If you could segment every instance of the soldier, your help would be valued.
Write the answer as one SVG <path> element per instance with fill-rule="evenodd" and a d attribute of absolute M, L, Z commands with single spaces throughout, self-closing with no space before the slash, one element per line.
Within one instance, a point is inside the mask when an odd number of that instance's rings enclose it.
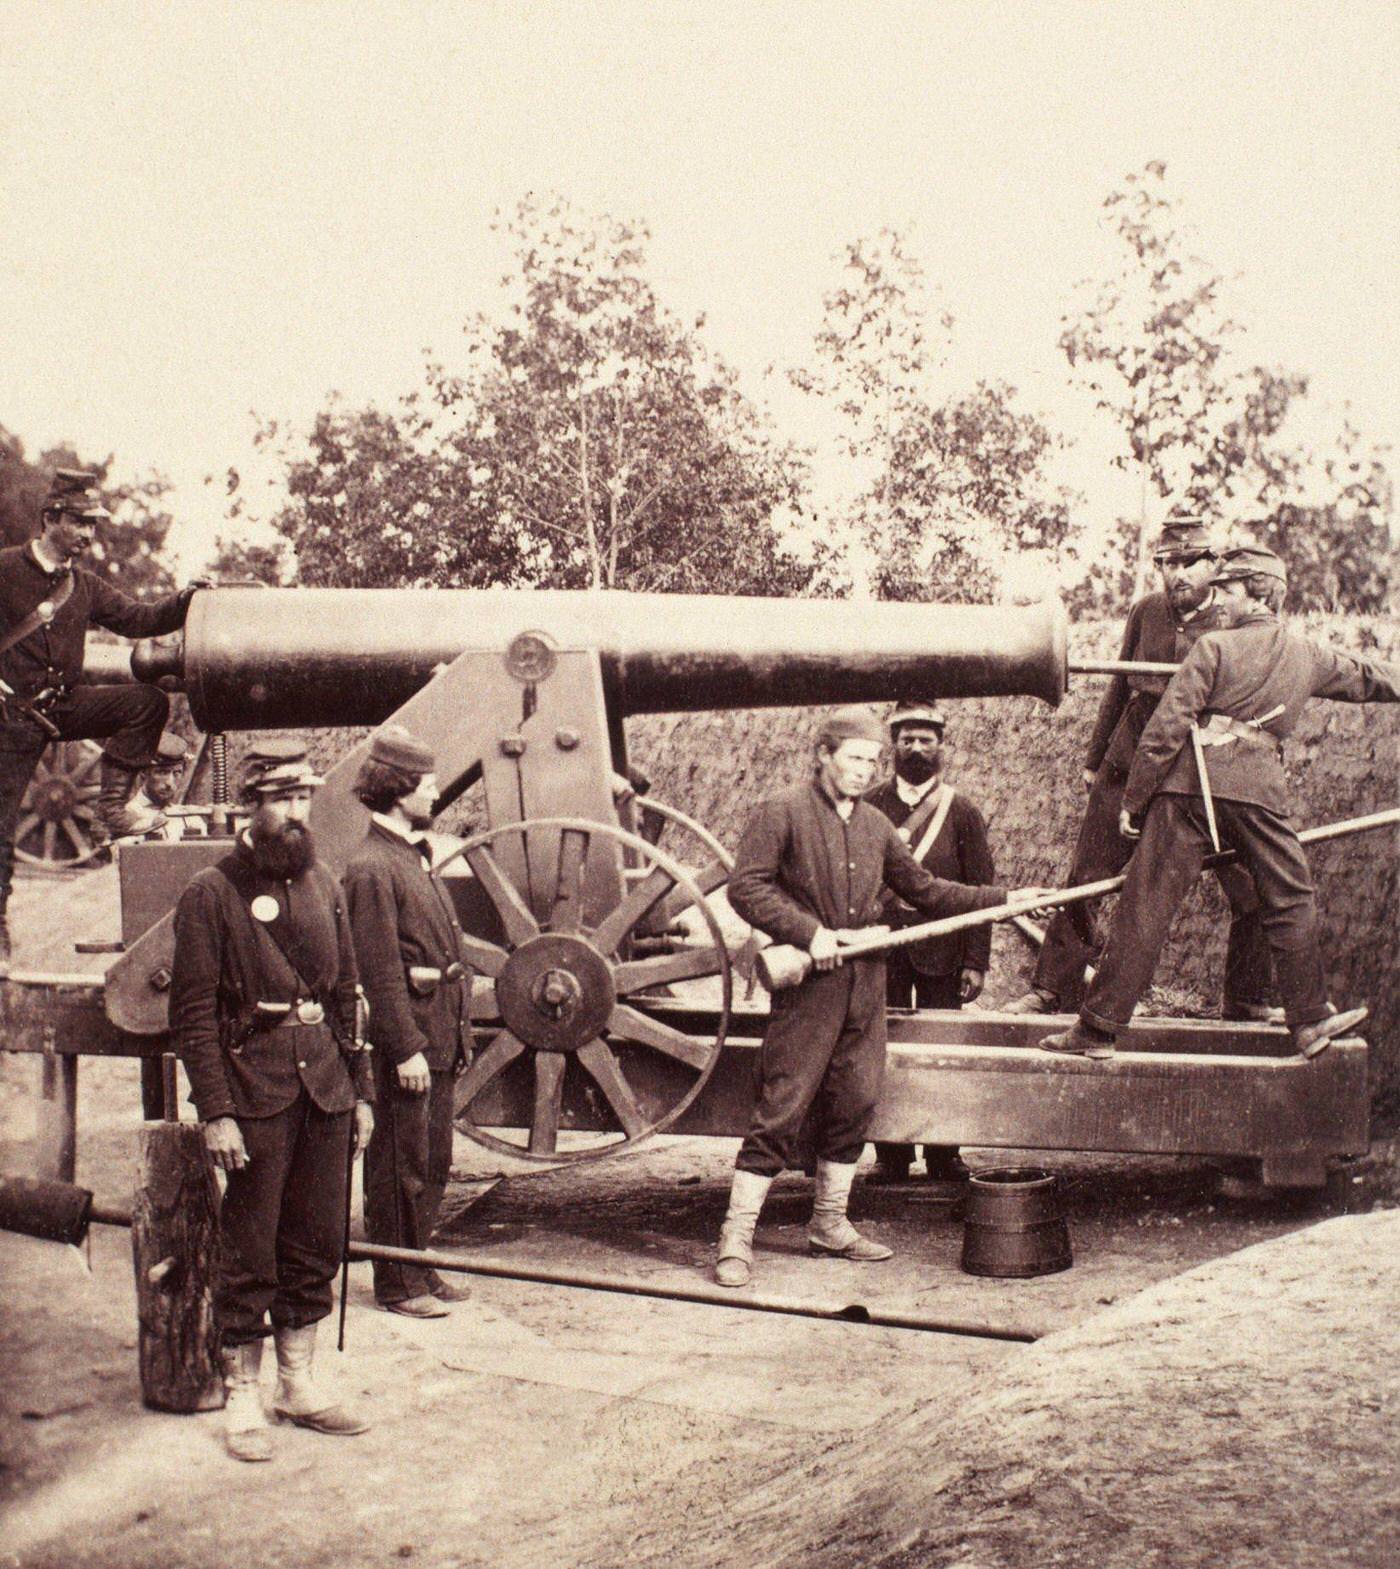
<path fill-rule="evenodd" d="M 365 1162 L 365 1222 L 370 1242 L 417 1249 L 428 1247 L 450 1173 L 454 1079 L 468 1062 L 470 979 L 461 958 L 460 930 L 450 898 L 431 868 L 431 852 L 420 833 L 430 825 L 438 793 L 433 754 L 404 728 L 394 724 L 375 734 L 354 791 L 372 815 L 367 835 L 343 874 L 348 910 L 361 976 L 368 998 L 375 1057 L 378 1120 Z M 445 1304 L 467 1299 L 468 1289 L 447 1283 L 432 1269 L 375 1261 L 374 1294 L 382 1309 L 419 1319 L 447 1316 Z"/>
<path fill-rule="evenodd" d="M 1119 875 L 1127 864 L 1133 848 L 1117 832 L 1123 790 L 1138 742 L 1166 687 L 1166 675 L 1114 675 L 1103 698 L 1086 759 L 1083 780 L 1089 794 L 1066 884 L 1072 886 Z M 1211 585 L 1217 559 L 1201 518 L 1176 516 L 1167 520 L 1153 552 L 1164 587 L 1136 602 L 1130 610 L 1119 659 L 1149 662 L 1179 662 L 1197 637 L 1212 624 Z M 1232 865 L 1216 873 L 1231 909 L 1222 1010 L 1223 1018 L 1282 1023 L 1282 1013 L 1270 1004 L 1271 976 L 1268 945 L 1256 892 L 1244 868 Z M 1014 1014 L 1076 1011 L 1084 995 L 1086 968 L 1098 946 L 1095 916 L 1099 901 L 1078 903 L 1058 911 L 1049 923 L 1033 977 L 1032 990 L 1004 1009 Z"/>
<path fill-rule="evenodd" d="M 715 1279 L 734 1288 L 751 1280 L 753 1233 L 772 1178 L 794 1163 L 804 1118 L 811 1108 L 817 1160 L 809 1249 L 819 1255 L 869 1262 L 891 1258 L 891 1249 L 860 1235 L 846 1216 L 850 1188 L 883 1080 L 886 1035 L 884 960 L 877 955 L 842 964 L 842 945 L 876 917 L 885 886 L 935 917 L 980 909 L 1003 901 L 1004 890 L 942 881 L 920 867 L 885 815 L 860 798 L 872 783 L 887 739 L 886 728 L 868 709 L 840 708 L 822 724 L 816 741 L 816 778 L 763 803 L 743 836 L 729 885 L 730 902 L 740 917 L 778 941 L 808 949 L 815 971 L 797 987 L 776 993 L 760 1056 L 757 1103 L 737 1160 L 729 1205 L 719 1241 Z"/>
<path fill-rule="evenodd" d="M 982 814 L 972 802 L 943 779 L 941 750 L 946 726 L 945 715 L 929 700 L 898 704 L 888 720 L 894 743 L 894 776 L 866 798 L 892 821 L 919 864 L 939 878 L 972 885 L 990 885 L 996 877 Z M 984 926 L 893 951 L 887 958 L 887 1002 L 890 1007 L 957 1009 L 980 995 L 990 960 L 991 927 Z M 955 1146 L 924 1145 L 925 1174 L 932 1181 L 963 1181 L 969 1173 Z M 876 1142 L 876 1180 L 906 1180 L 913 1157 L 913 1146 Z M 886 902 L 885 919 L 896 928 L 915 924 L 926 917 L 892 895 Z"/>
<path fill-rule="evenodd" d="M 170 703 L 164 692 L 146 684 L 90 686 L 81 684 L 87 626 L 92 623 L 133 639 L 163 634 L 182 627 L 196 584 L 150 603 L 137 602 L 74 563 L 92 544 L 99 524 L 111 517 L 95 492 L 96 474 L 62 468 L 55 473 L 41 511 L 41 534 L 27 544 L 0 550 L 0 966 L 8 966 L 10 942 L 6 913 L 12 882 L 15 836 L 20 806 L 40 755 L 52 739 L 103 738 L 97 821 L 105 838 L 143 831 L 153 823 L 126 807 L 141 771 L 151 761 Z"/>
<path fill-rule="evenodd" d="M 318 1322 L 331 1311 L 333 1278 L 341 1262 L 350 1161 L 373 1131 L 372 1072 L 355 1030 L 357 986 L 353 944 L 339 884 L 316 858 L 306 820 L 317 779 L 301 742 L 288 736 L 260 739 L 245 758 L 239 797 L 252 817 L 227 857 L 196 875 L 177 903 L 170 1014 L 173 1039 L 186 1069 L 210 1156 L 227 1175 L 214 1303 L 227 1393 L 225 1432 L 228 1453 L 241 1460 L 267 1460 L 272 1452 L 258 1386 L 263 1343 L 271 1326 L 279 1372 L 273 1408 L 279 1417 L 323 1433 L 351 1436 L 369 1424 L 323 1395 L 310 1378 Z"/>
<path fill-rule="evenodd" d="M 178 842 L 186 837 L 207 837 L 207 828 L 198 816 L 167 815 L 167 810 L 176 800 L 187 767 L 188 747 L 183 737 L 173 732 L 166 732 L 160 737 L 153 760 L 141 777 L 140 787 L 130 802 L 129 810 L 138 820 L 147 824 L 143 831 L 123 838 L 123 842 L 139 842 L 143 840 Z"/>
<path fill-rule="evenodd" d="M 1286 592 L 1286 569 L 1276 554 L 1253 546 L 1227 551 L 1214 578 L 1221 600 L 1221 628 L 1202 635 L 1172 679 L 1139 742 L 1123 797 L 1119 831 L 1136 846 L 1098 970 L 1072 1029 L 1043 1039 L 1043 1049 L 1100 1058 L 1113 1055 L 1115 1036 L 1128 1026 L 1134 1005 L 1149 983 L 1176 910 L 1214 848 L 1233 848 L 1254 877 L 1294 1047 L 1309 1058 L 1366 1016 L 1365 1007 L 1338 1014 L 1327 998 L 1313 886 L 1306 856 L 1288 820 L 1281 744 L 1297 725 L 1305 702 L 1316 695 L 1347 702 L 1400 702 L 1400 666 L 1359 658 L 1312 642 L 1283 626 L 1279 614 Z"/>

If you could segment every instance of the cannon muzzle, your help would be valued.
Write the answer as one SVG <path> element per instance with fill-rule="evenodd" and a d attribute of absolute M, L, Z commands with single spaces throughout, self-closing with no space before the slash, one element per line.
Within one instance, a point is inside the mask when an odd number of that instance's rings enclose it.
<path fill-rule="evenodd" d="M 196 723 L 206 731 L 376 725 L 396 711 L 440 669 L 465 651 L 548 658 L 548 650 L 598 650 L 613 710 L 619 715 L 872 701 L 927 692 L 940 697 L 1030 695 L 1058 705 L 1067 684 L 1066 622 L 1062 608 L 1052 601 L 1025 607 L 656 595 L 601 591 L 269 589 L 257 594 L 215 589 L 194 596 L 182 641 L 139 645 L 132 662 L 139 680 L 175 677 L 186 691 Z M 516 677 L 528 685 L 529 657 L 516 660 Z"/>

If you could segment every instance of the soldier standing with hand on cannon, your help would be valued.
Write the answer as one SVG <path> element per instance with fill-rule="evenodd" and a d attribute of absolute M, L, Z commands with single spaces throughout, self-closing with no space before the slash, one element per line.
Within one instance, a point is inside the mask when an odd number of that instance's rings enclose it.
<path fill-rule="evenodd" d="M 110 515 L 96 492 L 96 474 L 62 468 L 55 473 L 41 511 L 41 534 L 27 544 L 0 550 L 0 969 L 9 966 L 10 942 L 6 913 L 12 883 L 15 837 L 21 803 L 42 751 L 54 739 L 103 738 L 97 821 L 108 838 L 143 832 L 160 821 L 158 815 L 138 815 L 127 806 L 142 770 L 151 762 L 169 711 L 167 694 L 148 684 L 90 686 L 81 684 L 86 632 L 90 623 L 134 639 L 161 635 L 181 628 L 197 583 L 148 604 L 134 600 L 76 564 Z"/>
<path fill-rule="evenodd" d="M 388 725 L 374 735 L 354 791 L 372 815 L 365 839 L 346 867 L 343 879 L 361 978 L 368 998 L 375 1055 L 378 1119 L 365 1162 L 365 1220 L 370 1242 L 414 1250 L 428 1248 L 451 1169 L 454 1081 L 468 1057 L 470 978 L 461 957 L 460 929 L 449 895 L 431 868 L 431 851 L 421 834 L 431 823 L 438 793 L 433 754 L 402 726 Z M 446 1282 L 435 1270 L 377 1260 L 374 1265 L 375 1299 L 383 1309 L 416 1318 L 444 1318 L 449 1303 L 468 1299 L 469 1290 Z"/>
<path fill-rule="evenodd" d="M 1141 736 L 1170 677 L 1144 672 L 1128 676 L 1114 675 L 1104 696 L 1089 746 L 1083 776 L 1089 794 L 1065 886 L 1075 886 L 1115 876 L 1126 867 L 1133 848 L 1117 833 L 1124 786 Z M 1199 517 L 1173 516 L 1164 525 L 1152 556 L 1162 577 L 1162 590 L 1143 596 L 1130 609 L 1119 659 L 1153 663 L 1179 663 L 1197 637 L 1213 624 L 1211 598 L 1216 556 L 1203 521 Z M 1259 898 L 1243 866 L 1225 866 L 1216 873 L 1231 908 L 1222 1008 L 1223 1018 L 1281 1023 L 1281 1012 L 1270 1005 L 1271 976 L 1268 943 L 1259 909 Z M 1098 946 L 1095 918 L 1099 900 L 1063 908 L 1049 922 L 1029 991 L 1004 1009 L 1017 1015 L 1075 1011 L 1083 999 L 1087 967 Z"/>
<path fill-rule="evenodd" d="M 1172 679 L 1139 742 L 1123 797 L 1119 828 L 1127 842 L 1137 841 L 1101 961 L 1073 1029 L 1042 1039 L 1042 1049 L 1094 1058 L 1109 1058 L 1153 972 L 1176 911 L 1213 849 L 1233 848 L 1254 878 L 1295 1049 L 1310 1058 L 1365 1017 L 1365 1007 L 1338 1013 L 1327 998 L 1314 891 L 1306 855 L 1290 823 L 1281 748 L 1311 696 L 1358 703 L 1400 701 L 1400 668 L 1317 645 L 1284 627 L 1279 615 L 1287 589 L 1284 563 L 1273 553 L 1255 546 L 1226 551 L 1214 579 L 1220 598 L 1220 627 L 1202 635 Z"/>
<path fill-rule="evenodd" d="M 935 917 L 977 910 L 1004 902 L 1005 890 L 940 880 L 919 866 L 885 815 L 861 798 L 873 782 L 889 734 L 872 712 L 856 705 L 835 711 L 817 733 L 815 778 L 763 803 L 743 836 L 729 884 L 730 903 L 741 917 L 779 942 L 795 944 L 810 953 L 815 972 L 791 990 L 776 991 L 760 1055 L 756 1109 L 739 1153 L 718 1249 L 715 1279 L 723 1286 L 741 1287 L 751 1280 L 753 1234 L 772 1178 L 797 1162 L 797 1147 L 808 1110 L 814 1111 L 816 1187 L 808 1240 L 812 1253 L 864 1262 L 889 1259 L 892 1250 L 859 1234 L 846 1216 L 850 1189 L 883 1081 L 886 1040 L 885 964 L 882 955 L 842 962 L 842 945 L 875 920 L 885 887 Z"/>
<path fill-rule="evenodd" d="M 990 885 L 996 874 L 981 811 L 967 798 L 943 778 L 942 747 L 947 718 L 930 700 L 919 699 L 898 704 L 888 720 L 894 743 L 894 776 L 866 798 L 890 819 L 920 865 L 936 876 L 965 884 Z M 991 930 L 987 925 L 893 951 L 887 958 L 887 1002 L 890 1007 L 956 1009 L 980 995 L 990 960 Z M 969 1175 L 956 1147 L 924 1145 L 925 1173 L 932 1182 L 961 1182 Z M 909 1176 L 913 1146 L 877 1142 L 875 1179 L 900 1182 Z M 891 895 L 885 906 L 894 927 L 910 926 L 924 917 Z"/>
<path fill-rule="evenodd" d="M 246 1461 L 270 1459 L 271 1449 L 259 1388 L 263 1341 L 271 1329 L 278 1363 L 276 1415 L 318 1432 L 352 1436 L 369 1425 L 319 1392 L 310 1377 L 318 1322 L 331 1312 L 333 1278 L 341 1263 L 350 1159 L 374 1129 L 372 1071 L 357 1032 L 357 972 L 341 887 L 316 857 L 306 821 L 314 789 L 320 785 L 300 740 L 275 736 L 259 740 L 245 758 L 239 799 L 253 814 L 229 856 L 195 875 L 177 903 L 169 1014 L 173 1041 L 185 1067 L 211 1157 L 228 1176 L 220 1217 L 220 1253 L 214 1301 L 227 1394 L 225 1437 L 229 1454 Z"/>

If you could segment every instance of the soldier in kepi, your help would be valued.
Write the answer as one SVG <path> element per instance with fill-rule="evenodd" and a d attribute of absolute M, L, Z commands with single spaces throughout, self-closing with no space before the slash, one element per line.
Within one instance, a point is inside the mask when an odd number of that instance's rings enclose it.
<path fill-rule="evenodd" d="M 159 819 L 140 817 L 127 806 L 142 770 L 150 763 L 167 717 L 170 700 L 156 687 L 143 684 L 94 686 L 81 684 L 87 626 L 94 624 L 134 639 L 165 634 L 182 627 L 196 584 L 147 604 L 133 599 L 75 563 L 93 542 L 99 524 L 110 516 L 97 494 L 95 473 L 58 469 L 41 510 L 41 533 L 26 545 L 0 550 L 0 965 L 9 965 L 10 943 L 6 912 L 12 883 L 15 836 L 21 803 L 43 749 L 54 739 L 102 738 L 98 824 L 106 839 L 142 832 Z"/>
<path fill-rule="evenodd" d="M 1140 673 L 1114 676 L 1105 692 L 1086 756 L 1082 778 L 1089 794 L 1065 886 L 1074 886 L 1119 875 L 1127 865 L 1133 846 L 1117 832 L 1123 790 L 1140 738 L 1167 685 L 1169 676 Z M 1179 663 L 1198 636 L 1213 624 L 1212 583 L 1217 558 L 1202 518 L 1176 515 L 1166 521 L 1153 553 L 1164 587 L 1139 599 L 1130 609 L 1119 659 L 1153 663 Z M 1221 1014 L 1227 1019 L 1282 1023 L 1282 1013 L 1273 1005 L 1269 948 L 1257 892 L 1246 870 L 1234 865 L 1216 873 L 1231 910 Z M 1015 1014 L 1076 1012 L 1084 996 L 1087 967 L 1100 944 L 1096 918 L 1098 900 L 1062 908 L 1049 922 L 1029 992 L 1005 1007 Z"/>
<path fill-rule="evenodd" d="M 792 989 L 775 992 L 759 1060 L 757 1101 L 739 1154 L 718 1249 L 715 1278 L 721 1286 L 742 1287 L 751 1279 L 754 1229 L 771 1182 L 782 1170 L 802 1164 L 798 1148 L 809 1109 L 817 1159 L 808 1249 L 819 1255 L 869 1263 L 890 1258 L 892 1249 L 861 1235 L 847 1217 L 849 1193 L 883 1081 L 886 1039 L 885 962 L 879 954 L 843 962 L 842 947 L 876 921 L 885 888 L 937 918 L 1003 903 L 1005 890 L 941 880 L 919 865 L 886 816 L 861 798 L 874 781 L 889 733 L 869 709 L 847 706 L 823 721 L 816 740 L 815 778 L 763 803 L 743 835 L 728 888 L 731 904 L 740 917 L 776 941 L 806 949 L 814 972 Z"/>
<path fill-rule="evenodd" d="M 990 885 L 996 876 L 983 816 L 976 806 L 945 780 L 941 754 L 947 719 L 931 700 L 917 699 L 897 704 L 888 721 L 893 738 L 894 775 L 866 798 L 889 818 L 919 864 L 939 878 L 967 884 Z M 893 951 L 886 961 L 888 1006 L 898 1008 L 957 1009 L 975 1000 L 982 990 L 990 959 L 991 927 L 982 926 Z M 933 1182 L 965 1181 L 969 1171 L 955 1146 L 924 1145 L 925 1175 Z M 907 1179 L 914 1155 L 913 1146 L 876 1142 L 875 1180 L 896 1181 Z M 896 930 L 927 918 L 891 893 L 886 899 L 885 918 Z"/>
<path fill-rule="evenodd" d="M 322 1433 L 353 1436 L 369 1424 L 319 1390 L 311 1377 L 318 1322 L 331 1312 L 333 1280 L 342 1259 L 350 1160 L 373 1132 L 373 1078 L 360 1030 L 355 955 L 342 892 L 332 873 L 317 860 L 306 821 L 314 789 L 320 785 L 299 739 L 274 736 L 260 739 L 245 757 L 238 796 L 252 816 L 227 857 L 195 875 L 176 905 L 169 1022 L 212 1159 L 226 1174 L 214 1299 L 226 1390 L 225 1441 L 230 1455 L 246 1461 L 269 1460 L 272 1450 L 259 1385 L 264 1339 L 274 1337 L 278 1376 L 273 1405 L 277 1417 Z"/>
<path fill-rule="evenodd" d="M 355 793 L 372 814 L 365 839 L 346 867 L 343 880 L 362 983 L 369 1003 L 377 1089 L 377 1122 L 365 1161 L 365 1221 L 370 1242 L 413 1250 L 428 1248 L 450 1174 L 454 1080 L 468 1061 L 470 977 L 461 957 L 461 933 L 451 898 L 431 866 L 431 851 L 422 833 L 430 826 L 438 795 L 434 754 L 402 726 L 388 725 L 375 734 L 355 784 Z M 388 1311 L 420 1319 L 445 1317 L 450 1303 L 468 1299 L 469 1289 L 445 1281 L 436 1271 L 414 1265 L 374 1262 L 375 1301 Z"/>
<path fill-rule="evenodd" d="M 189 748 L 183 737 L 173 732 L 165 732 L 160 738 L 152 761 L 142 774 L 139 788 L 129 804 L 128 810 L 141 826 L 132 834 L 121 836 L 127 842 L 150 840 L 177 842 L 187 837 L 207 837 L 208 828 L 198 815 L 185 816 L 171 811 L 176 802 L 188 764 Z"/>
<path fill-rule="evenodd" d="M 1255 546 L 1226 551 L 1214 576 L 1221 611 L 1219 629 L 1205 632 L 1190 650 L 1141 735 L 1123 796 L 1119 830 L 1135 848 L 1099 967 L 1071 1030 L 1045 1037 L 1043 1049 L 1098 1058 L 1110 1056 L 1153 972 L 1176 910 L 1199 874 L 1206 856 L 1222 848 L 1234 850 L 1254 878 L 1295 1051 L 1312 1058 L 1366 1017 L 1364 1006 L 1339 1013 L 1328 999 L 1313 886 L 1306 855 L 1290 823 L 1281 749 L 1312 696 L 1355 703 L 1400 701 L 1400 666 L 1365 659 L 1314 643 L 1285 626 L 1279 616 L 1286 592 L 1286 568 L 1275 554 Z"/>

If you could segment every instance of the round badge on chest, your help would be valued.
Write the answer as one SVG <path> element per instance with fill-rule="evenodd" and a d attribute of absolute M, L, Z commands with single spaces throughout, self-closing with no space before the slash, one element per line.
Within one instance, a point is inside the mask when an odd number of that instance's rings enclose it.
<path fill-rule="evenodd" d="M 275 921 L 280 913 L 280 908 L 276 899 L 269 895 L 264 894 L 256 897 L 251 901 L 250 909 L 254 917 L 259 921 L 266 924 Z"/>

